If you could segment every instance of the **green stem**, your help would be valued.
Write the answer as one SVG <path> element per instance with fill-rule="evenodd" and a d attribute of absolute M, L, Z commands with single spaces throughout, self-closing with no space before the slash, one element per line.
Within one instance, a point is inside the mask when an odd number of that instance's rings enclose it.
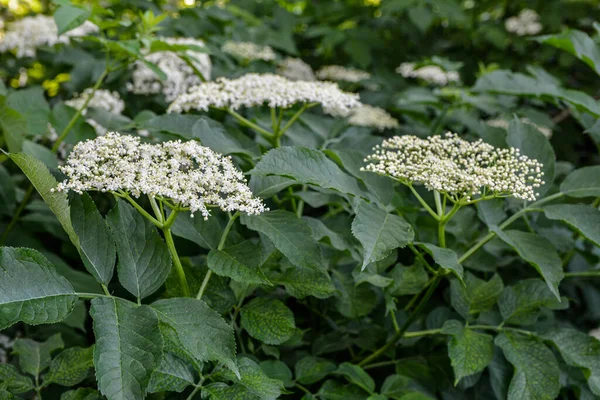
<path fill-rule="evenodd" d="M 421 260 L 427 269 L 434 274 L 436 274 L 436 270 L 432 267 L 418 250 L 412 243 L 409 243 L 408 245 L 410 249 L 415 255 L 419 260 Z"/>
<path fill-rule="evenodd" d="M 310 395 L 312 395 L 312 394 L 307 388 L 296 382 L 295 385 L 297 387 L 303 391 L 304 392 Z"/>
<path fill-rule="evenodd" d="M 109 294 L 108 295 L 106 294 L 90 293 L 80 292 L 81 293 L 76 293 L 77 296 L 82 299 L 92 299 L 101 297 L 106 298 L 113 298 L 113 296 Z"/>
<path fill-rule="evenodd" d="M 593 270 L 589 271 L 569 272 L 564 272 L 564 278 L 568 278 L 587 277 L 600 277 L 600 270 Z"/>
<path fill-rule="evenodd" d="M 149 201 L 157 220 L 162 224 L 164 223 L 164 216 L 163 212 L 159 207 L 154 197 L 150 195 L 148 195 Z"/>
<path fill-rule="evenodd" d="M 261 134 L 270 140 L 274 139 L 274 134 L 261 127 L 247 119 L 238 113 L 233 110 L 227 108 L 227 112 L 243 124 L 253 129 Z"/>
<path fill-rule="evenodd" d="M 182 264 L 175 247 L 170 228 L 162 228 L 164 234 L 165 240 L 170 253 L 173 260 L 173 264 L 180 283 L 184 297 L 190 297 L 190 290 Z"/>
<path fill-rule="evenodd" d="M 437 213 L 433 211 L 433 210 L 418 193 L 415 188 L 411 185 L 409 185 L 411 184 L 407 185 L 413 194 L 429 214 L 437 221 L 439 221 L 439 217 Z"/>
<path fill-rule="evenodd" d="M 276 148 L 280 147 L 280 139 L 284 134 L 293 124 L 304 112 L 307 109 L 313 106 L 312 104 L 304 104 L 288 121 L 275 135 L 275 146 Z"/>
<path fill-rule="evenodd" d="M 445 228 L 446 224 L 447 223 L 439 222 L 438 227 L 438 236 L 439 246 L 443 248 L 447 248 L 446 247 Z"/>
<path fill-rule="evenodd" d="M 199 385 L 195 387 L 195 388 L 186 399 L 187 400 L 192 400 L 199 390 L 201 390 L 202 386 Z"/>
<path fill-rule="evenodd" d="M 296 214 L 298 218 L 301 218 L 303 213 L 304 205 L 305 204 L 303 199 L 301 197 L 297 205 Z M 307 190 L 307 186 L 306 184 L 302 186 L 302 190 L 300 191 L 304 192 Z"/>
<path fill-rule="evenodd" d="M 146 211 L 132 198 L 128 194 L 124 193 L 126 194 L 122 194 L 119 196 L 125 199 L 139 212 L 146 218 L 156 226 L 162 229 L 163 227 L 163 223 L 155 218 Z"/>

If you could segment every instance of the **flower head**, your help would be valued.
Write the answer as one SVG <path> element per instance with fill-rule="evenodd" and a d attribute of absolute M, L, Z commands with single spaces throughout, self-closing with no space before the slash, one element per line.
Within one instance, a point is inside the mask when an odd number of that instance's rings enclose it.
<path fill-rule="evenodd" d="M 381 131 L 387 129 L 397 128 L 399 125 L 398 121 L 389 114 L 384 109 L 365 104 L 364 104 L 352 109 L 348 122 L 352 125 L 377 128 Z"/>
<path fill-rule="evenodd" d="M 535 35 L 539 33 L 543 28 L 542 24 L 539 21 L 539 15 L 533 10 L 525 9 L 520 12 L 518 16 L 514 16 L 506 19 L 505 24 L 505 29 L 509 32 L 514 33 L 519 36 Z"/>
<path fill-rule="evenodd" d="M 402 63 L 395 71 L 406 78 L 416 78 L 440 86 L 445 86 L 449 83 L 454 82 L 458 82 L 460 79 L 458 72 L 454 71 L 449 71 L 447 72 L 438 66 L 434 65 L 429 65 L 418 68 L 414 63 Z"/>
<path fill-rule="evenodd" d="M 293 81 L 312 81 L 316 80 L 314 73 L 310 65 L 298 58 L 294 58 L 288 57 L 281 62 L 277 70 L 277 74 L 289 79 Z"/>
<path fill-rule="evenodd" d="M 349 68 L 337 65 L 330 65 L 322 68 L 316 72 L 317 77 L 321 80 L 342 81 L 356 83 L 370 78 L 371 74 L 365 71 L 360 70 L 352 68 Z"/>
<path fill-rule="evenodd" d="M 99 89 L 94 92 L 94 93 L 86 108 L 82 111 L 82 115 L 85 116 L 89 107 L 102 109 L 115 114 L 121 114 L 125 107 L 125 103 L 120 97 L 119 93 L 115 91 L 112 92 L 107 90 Z M 76 109 L 80 109 L 91 95 L 93 91 L 92 87 L 84 90 L 84 92 L 65 102 L 65 104 Z M 107 129 L 95 120 L 89 118 L 85 121 L 92 126 L 98 135 L 104 135 L 107 131 Z"/>
<path fill-rule="evenodd" d="M 213 82 L 205 82 L 191 89 L 185 94 L 179 96 L 169 107 L 168 112 L 181 112 L 196 109 L 206 111 L 211 107 L 228 107 L 235 110 L 241 107 L 252 107 L 266 104 L 271 108 L 279 107 L 286 108 L 298 103 L 318 103 L 335 115 L 347 115 L 350 110 L 359 104 L 358 95 L 341 91 L 335 83 L 325 82 L 292 81 L 286 78 L 272 74 L 260 74 L 250 73 L 236 79 L 220 78 Z"/>
<path fill-rule="evenodd" d="M 261 46 L 251 42 L 226 41 L 221 48 L 222 51 L 244 60 L 258 60 L 271 61 L 276 58 L 276 54 L 270 46 Z"/>
<path fill-rule="evenodd" d="M 381 145 L 374 148 L 374 153 L 365 160 L 369 162 L 365 170 L 389 176 L 405 184 L 422 183 L 428 189 L 447 194 L 456 201 L 464 200 L 468 202 L 476 197 L 491 196 L 503 197 L 510 196 L 520 199 L 531 201 L 535 200 L 537 195 L 534 189 L 545 183 L 541 179 L 543 175 L 542 164 L 536 160 L 520 154 L 519 149 L 514 148 L 504 149 L 496 148 L 482 141 L 469 142 L 452 133 L 447 133 L 445 137 L 433 136 L 423 139 L 413 136 L 397 136 L 384 141 Z"/>
<path fill-rule="evenodd" d="M 171 201 L 182 207 L 188 207 L 192 213 L 199 211 L 206 219 L 210 215 L 208 206 L 216 206 L 225 211 L 241 211 L 251 214 L 259 214 L 266 210 L 261 199 L 255 198 L 247 185 L 243 175 L 233 164 L 230 157 L 224 157 L 194 141 L 185 142 L 171 141 L 158 144 L 141 144 L 139 137 L 123 136 L 113 131 L 104 136 L 78 143 L 70 154 L 65 166 L 58 167 L 68 177 L 55 188 L 59 191 L 73 191 L 79 193 L 94 190 L 105 192 L 126 192 L 138 197 L 143 194 Z"/>

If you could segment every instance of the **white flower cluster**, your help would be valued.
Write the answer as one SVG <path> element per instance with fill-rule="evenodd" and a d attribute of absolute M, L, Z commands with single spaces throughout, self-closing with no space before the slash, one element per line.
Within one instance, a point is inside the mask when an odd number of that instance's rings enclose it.
<path fill-rule="evenodd" d="M 527 118 L 520 118 L 520 122 L 526 124 L 530 125 L 534 127 L 540 131 L 546 138 L 550 139 L 553 133 L 551 129 L 546 127 L 540 126 L 536 124 Z M 493 127 L 502 129 L 507 130 L 509 126 L 509 121 L 502 119 L 494 119 L 485 121 L 487 125 Z"/>
<path fill-rule="evenodd" d="M 464 200 L 468 202 L 477 197 L 484 196 L 513 197 L 524 200 L 533 201 L 537 195 L 533 189 L 543 184 L 542 164 L 536 160 L 520 154 L 519 149 L 514 148 L 504 149 L 496 148 L 482 141 L 469 142 L 452 133 L 447 133 L 445 137 L 433 136 L 423 139 L 413 136 L 397 136 L 384 141 L 381 145 L 374 148 L 375 153 L 365 160 L 368 164 L 365 170 L 389 176 L 407 185 L 417 182 L 424 184 L 427 189 L 447 194 L 456 201 Z"/>
<path fill-rule="evenodd" d="M 272 61 L 276 58 L 276 54 L 270 46 L 261 46 L 251 42 L 226 41 L 221 48 L 222 51 L 240 59 L 253 61 L 254 60 Z"/>
<path fill-rule="evenodd" d="M 300 59 L 296 58 L 287 57 L 280 63 L 276 73 L 280 75 L 293 81 L 316 81 L 315 75 L 311 66 Z"/>
<path fill-rule="evenodd" d="M 461 79 L 457 71 L 449 71 L 447 72 L 438 66 L 430 65 L 417 68 L 416 67 L 415 63 L 403 63 L 394 70 L 405 78 L 417 78 L 439 86 L 445 86 L 452 82 L 457 82 Z"/>
<path fill-rule="evenodd" d="M 514 33 L 519 36 L 523 36 L 534 35 L 538 34 L 543 28 L 542 24 L 539 21 L 539 15 L 533 10 L 525 9 L 520 12 L 518 16 L 514 16 L 506 19 L 505 24 L 505 29 L 509 32 Z"/>
<path fill-rule="evenodd" d="M 592 330 L 588 332 L 588 334 L 598 340 L 600 340 L 600 327 L 593 329 Z"/>
<path fill-rule="evenodd" d="M 359 105 L 359 95 L 341 91 L 336 83 L 326 82 L 292 81 L 284 77 L 272 74 L 260 74 L 250 73 L 236 79 L 220 78 L 213 82 L 205 82 L 191 89 L 185 94 L 181 95 L 169 106 L 168 111 L 180 113 L 192 109 L 207 111 L 211 106 L 219 108 L 228 107 L 234 110 L 243 107 L 261 106 L 266 103 L 270 108 L 280 107 L 286 108 L 298 103 L 319 103 L 333 115 L 340 116 L 348 115 L 351 109 Z"/>
<path fill-rule="evenodd" d="M 172 141 L 155 144 L 142 144 L 139 137 L 123 136 L 112 131 L 104 136 L 78 143 L 70 154 L 65 166 L 58 167 L 67 176 L 67 180 L 58 184 L 57 191 L 73 191 L 79 193 L 95 190 L 105 192 L 124 191 L 138 197 L 142 194 L 171 200 L 181 207 L 189 207 L 192 214 L 199 211 L 206 219 L 210 215 L 208 207 L 215 206 L 225 211 L 241 211 L 251 214 L 259 214 L 267 210 L 260 198 L 255 198 L 246 183 L 243 173 L 234 166 L 230 157 L 224 157 L 194 141 Z"/>
<path fill-rule="evenodd" d="M 317 77 L 321 80 L 344 81 L 353 83 L 368 79 L 371 77 L 371 74 L 365 71 L 360 70 L 337 65 L 330 65 L 324 67 L 320 69 L 316 72 Z"/>
<path fill-rule="evenodd" d="M 398 121 L 382 108 L 372 106 L 367 104 L 363 104 L 351 110 L 348 122 L 352 125 L 376 128 L 382 131 L 386 129 L 390 129 L 397 128 L 399 125 Z"/>
<path fill-rule="evenodd" d="M 0 52 L 3 52 L 15 50 L 17 58 L 30 57 L 34 57 L 36 53 L 36 49 L 41 46 L 53 46 L 58 43 L 69 43 L 69 39 L 72 37 L 86 36 L 99 31 L 98 27 L 89 21 L 70 31 L 58 36 L 58 29 L 52 16 L 37 15 L 30 17 L 25 17 L 8 25 L 6 32 L 0 38 Z"/>
<path fill-rule="evenodd" d="M 112 92 L 107 90 L 98 89 L 94 93 L 86 108 L 82 111 L 82 115 L 85 116 L 89 107 L 100 108 L 115 114 L 121 114 L 125 107 L 125 103 L 120 97 L 119 93 L 115 91 Z M 71 99 L 66 101 L 65 104 L 76 109 L 80 109 L 87 100 L 93 91 L 93 88 L 87 88 L 82 94 L 78 95 Z M 89 118 L 85 121 L 91 125 L 99 136 L 106 134 L 107 129 L 95 120 Z"/>
<path fill-rule="evenodd" d="M 191 67 L 173 51 L 160 51 L 148 54 L 145 58 L 148 61 L 156 64 L 167 76 L 167 80 L 161 81 L 154 71 L 140 61 L 135 62 L 132 78 L 133 83 L 127 83 L 127 89 L 136 94 L 142 94 L 146 95 L 151 94 L 163 93 L 167 102 L 171 102 L 179 95 L 187 92 L 188 89 L 202 82 Z M 185 53 L 190 59 L 195 68 L 200 71 L 206 80 L 210 80 L 212 67 L 210 57 L 205 53 L 191 50 L 187 50 Z M 192 38 L 162 38 L 162 40 L 171 45 L 194 45 L 200 47 L 204 47 L 204 42 L 200 40 Z"/>
<path fill-rule="evenodd" d="M 13 348 L 14 344 L 14 339 L 8 336 L 1 334 L 0 335 L 0 364 L 4 364 L 8 362 L 8 358 L 7 354 L 10 353 Z"/>

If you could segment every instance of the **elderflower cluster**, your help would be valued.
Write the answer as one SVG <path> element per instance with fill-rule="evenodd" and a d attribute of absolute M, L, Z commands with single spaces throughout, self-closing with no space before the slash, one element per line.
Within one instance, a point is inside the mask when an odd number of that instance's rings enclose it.
<path fill-rule="evenodd" d="M 424 184 L 427 189 L 447 194 L 457 201 L 461 200 L 470 201 L 475 197 L 492 196 L 504 197 L 509 196 L 524 200 L 533 201 L 537 196 L 534 189 L 545 183 L 541 179 L 543 175 L 541 163 L 520 153 L 519 149 L 513 148 L 506 149 L 496 148 L 482 141 L 469 142 L 452 133 L 447 133 L 445 137 L 433 136 L 423 139 L 413 136 L 397 136 L 384 141 L 381 145 L 374 148 L 374 153 L 365 160 L 368 164 L 365 170 L 389 176 L 407 185 L 416 182 Z"/>
<path fill-rule="evenodd" d="M 598 340 L 600 340 L 600 327 L 593 329 L 587 333 L 591 336 Z"/>
<path fill-rule="evenodd" d="M 321 80 L 325 80 L 340 81 L 356 83 L 370 78 L 371 74 L 365 71 L 360 70 L 352 68 L 349 68 L 337 65 L 330 65 L 322 68 L 316 72 L 317 77 Z"/>
<path fill-rule="evenodd" d="M 95 190 L 105 192 L 124 191 L 138 197 L 142 194 L 170 200 L 182 207 L 188 207 L 192 214 L 199 211 L 206 220 L 210 214 L 208 208 L 214 205 L 227 212 L 239 210 L 251 214 L 259 214 L 267 210 L 260 198 L 255 198 L 246 183 L 243 173 L 234 166 L 230 157 L 224 157 L 194 141 L 172 141 L 155 144 L 141 144 L 139 137 L 123 136 L 113 131 L 104 136 L 78 143 L 70 154 L 65 166 L 59 167 L 68 179 L 58 184 L 57 191 L 73 191 L 80 194 L 85 191 Z"/>
<path fill-rule="evenodd" d="M 447 72 L 438 66 L 432 65 L 425 66 L 418 68 L 416 67 L 415 63 L 403 63 L 394 70 L 405 78 L 414 78 L 421 79 L 427 82 L 440 86 L 445 86 L 452 82 L 458 82 L 460 79 L 458 72 L 454 71 L 449 71 Z"/>
<path fill-rule="evenodd" d="M 518 16 L 514 16 L 506 19 L 505 24 L 505 29 L 509 32 L 514 33 L 519 36 L 535 35 L 542 31 L 543 26 L 539 21 L 540 19 L 538 14 L 533 10 L 525 9 L 520 12 Z"/>
<path fill-rule="evenodd" d="M 236 79 L 220 78 L 213 82 L 205 82 L 191 89 L 185 94 L 181 95 L 169 106 L 168 111 L 179 113 L 193 109 L 206 111 L 211 107 L 223 108 L 228 107 L 235 110 L 241 107 L 252 107 L 266 104 L 271 108 L 281 107 L 286 108 L 298 103 L 319 103 L 333 115 L 344 116 L 348 114 L 352 108 L 359 105 L 358 95 L 341 91 L 335 83 L 325 82 L 293 81 L 278 75 L 250 73 Z"/>
<path fill-rule="evenodd" d="M 158 77 L 154 71 L 141 61 L 137 61 L 134 65 L 134 71 L 132 75 L 132 82 L 127 84 L 127 89 L 133 93 L 147 95 L 161 93 L 165 96 L 166 101 L 171 102 L 179 95 L 187 92 L 189 88 L 199 84 L 203 81 L 195 74 L 194 69 L 185 62 L 176 52 L 170 51 L 161 51 L 149 54 L 144 58 L 148 61 L 157 65 L 165 74 L 168 77 L 163 81 Z M 206 80 L 210 80 L 212 67 L 211 61 L 208 54 L 199 52 L 192 50 L 186 50 L 185 54 L 197 70 L 201 72 L 203 76 Z M 192 38 L 163 38 L 162 40 L 171 45 L 192 45 L 200 47 L 204 47 L 204 42 L 200 40 Z"/>
<path fill-rule="evenodd" d="M 391 129 L 399 127 L 399 122 L 383 109 L 366 104 L 362 104 L 352 110 L 348 122 L 352 125 L 376 128 L 381 131 L 387 129 Z"/>
<path fill-rule="evenodd" d="M 34 57 L 36 53 L 36 48 L 43 46 L 53 46 L 59 43 L 68 44 L 70 38 L 84 36 L 98 32 L 99 28 L 94 24 L 86 20 L 82 25 L 59 36 L 57 27 L 53 17 L 42 15 L 37 15 L 23 18 L 8 25 L 6 32 L 0 38 L 0 52 L 15 51 L 18 58 L 29 57 Z"/>
<path fill-rule="evenodd" d="M 520 122 L 534 127 L 542 133 L 546 138 L 550 139 L 553 133 L 551 129 L 546 127 L 540 126 L 536 124 L 527 118 L 520 118 Z M 509 126 L 509 121 L 502 119 L 491 119 L 484 122 L 489 126 L 502 129 L 507 130 Z"/>
<path fill-rule="evenodd" d="M 276 54 L 270 46 L 261 46 L 251 42 L 226 41 L 223 45 L 221 49 L 224 52 L 232 55 L 235 57 L 245 60 L 251 60 L 249 61 L 258 60 L 271 61 L 276 58 Z"/>
<path fill-rule="evenodd" d="M 99 89 L 94 92 L 94 93 L 87 106 L 82 112 L 82 115 L 85 116 L 88 108 L 100 108 L 114 114 L 121 114 L 125 107 L 125 103 L 120 97 L 119 93 L 115 91 L 112 92 L 107 90 Z M 76 109 L 80 109 L 82 107 L 93 92 L 93 88 L 87 88 L 82 94 L 78 95 L 71 99 L 66 101 L 65 104 Z M 89 118 L 85 121 L 93 127 L 99 136 L 106 134 L 107 129 L 95 120 Z"/>
<path fill-rule="evenodd" d="M 316 81 L 315 75 L 311 66 L 306 63 L 298 58 L 294 58 L 288 57 L 283 60 L 279 65 L 277 70 L 277 74 L 289 79 L 293 81 Z"/>

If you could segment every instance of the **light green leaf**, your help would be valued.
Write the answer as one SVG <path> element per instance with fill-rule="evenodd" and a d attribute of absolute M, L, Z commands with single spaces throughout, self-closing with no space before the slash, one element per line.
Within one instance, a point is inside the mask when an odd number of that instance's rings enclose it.
<path fill-rule="evenodd" d="M 359 188 L 356 179 L 345 173 L 332 161 L 329 159 L 320 151 L 304 147 L 299 146 L 295 147 L 283 147 L 272 150 L 265 154 L 262 158 L 249 173 L 254 176 L 269 176 L 273 175 L 285 177 L 293 179 L 300 183 L 315 185 L 327 189 L 332 189 L 344 193 L 360 197 L 364 196 L 364 192 Z"/>
<path fill-rule="evenodd" d="M 108 213 L 106 220 L 115 240 L 117 253 L 119 258 L 117 266 L 120 284 L 138 299 L 142 299 L 150 295 L 160 288 L 166 279 L 171 269 L 172 263 L 170 254 L 165 243 L 158 233 L 156 227 L 133 208 L 122 200 L 118 200 L 116 206 Z"/>
<path fill-rule="evenodd" d="M 293 312 L 279 300 L 266 298 L 255 298 L 247 304 L 241 309 L 241 322 L 242 326 L 252 337 L 261 341 L 267 344 L 278 345 L 288 340 L 293 334 L 296 328 Z"/>
<path fill-rule="evenodd" d="M 592 241 L 595 245 L 600 247 L 600 210 L 586 205 L 576 204 L 559 204 L 544 207 L 544 211 L 547 218 L 554 220 L 562 220 L 582 235 Z"/>
<path fill-rule="evenodd" d="M 429 243 L 415 243 L 420 247 L 424 249 L 429 255 L 431 255 L 435 262 L 437 264 L 443 269 L 451 272 L 462 282 L 464 273 L 463 266 L 458 262 L 458 258 L 456 253 L 450 249 L 439 247 Z"/>
<path fill-rule="evenodd" d="M 427 7 L 423 5 L 417 5 L 409 8 L 408 11 L 408 16 L 412 23 L 418 28 L 421 33 L 425 33 L 431 25 L 434 20 L 434 15 L 432 11 Z"/>
<path fill-rule="evenodd" d="M 250 359 L 242 356 L 238 361 L 240 377 L 239 382 L 231 371 L 226 371 L 224 374 L 226 378 L 238 383 L 244 387 L 252 394 L 263 400 L 275 400 L 282 394 L 283 384 L 280 380 L 269 378 L 262 370 L 259 365 Z"/>
<path fill-rule="evenodd" d="M 325 272 L 325 266 L 321 257 L 321 252 L 316 242 L 313 238 L 311 229 L 305 221 L 296 217 L 296 215 L 290 212 L 282 210 L 276 210 L 257 215 L 251 215 L 243 214 L 240 221 L 250 229 L 264 234 L 272 241 L 276 248 L 280 251 L 296 266 L 302 268 L 310 269 L 321 272 Z"/>
<path fill-rule="evenodd" d="M 405 246 L 414 240 L 414 232 L 410 224 L 401 217 L 387 212 L 381 209 L 376 205 L 371 203 L 361 202 L 356 212 L 356 216 L 352 223 L 352 233 L 361 243 L 364 249 L 364 257 L 362 268 L 363 270 L 369 264 L 380 260 L 389 255 L 394 249 Z"/>
<path fill-rule="evenodd" d="M 260 268 L 261 258 L 261 253 L 257 249 L 257 245 L 250 241 L 245 241 L 237 245 L 221 250 L 211 250 L 207 258 L 207 262 L 208 268 L 218 275 L 228 277 L 242 283 L 253 284 L 264 284 L 271 285 L 271 283 L 264 274 Z"/>
<path fill-rule="evenodd" d="M 358 386 L 372 394 L 375 388 L 375 384 L 374 380 L 370 377 L 368 373 L 359 366 L 347 362 L 343 362 L 334 373 L 344 375 L 349 382 Z"/>
<path fill-rule="evenodd" d="M 600 196 L 600 166 L 593 166 L 589 167 L 585 167 L 575 170 L 568 175 L 562 183 L 560 187 L 561 192 L 571 197 L 581 198 L 585 197 Z"/>
<path fill-rule="evenodd" d="M 508 400 L 554 400 L 558 396 L 560 387 L 559 378 L 559 368 L 556 359 L 551 350 L 547 348 L 544 344 L 533 338 L 510 332 L 502 332 L 495 338 L 495 344 L 501 348 L 507 360 L 514 366 L 515 370 L 509 387 Z"/>
<path fill-rule="evenodd" d="M 54 14 L 54 19 L 58 28 L 58 35 L 62 35 L 64 33 L 76 28 L 84 23 L 89 17 L 91 13 L 89 10 L 79 7 L 68 5 L 61 5 Z"/>
<path fill-rule="evenodd" d="M 84 348 L 76 347 L 72 347 L 63 351 L 52 360 L 48 374 L 44 378 L 44 384 L 45 386 L 51 383 L 55 383 L 64 386 L 74 386 L 80 383 L 87 377 L 89 369 L 93 367 L 93 347 Z"/>
<path fill-rule="evenodd" d="M 329 298 L 337 291 L 331 279 L 326 273 L 305 269 L 293 268 L 289 268 L 282 273 L 270 278 L 272 283 L 284 285 L 288 294 L 296 298 L 300 299 L 311 296 L 321 299 Z"/>
<path fill-rule="evenodd" d="M 64 347 L 64 344 L 60 334 L 55 334 L 46 341 L 44 342 L 39 342 L 29 339 L 16 339 L 13 349 L 13 353 L 19 355 L 19 364 L 22 371 L 34 376 L 37 377 L 50 366 L 51 360 L 51 354 L 55 351 Z"/>
<path fill-rule="evenodd" d="M 21 375 L 18 371 L 16 367 L 10 364 L 0 364 L 0 386 L 5 386 L 6 389 L 13 393 L 18 394 L 27 392 L 33 390 L 34 386 L 32 380 L 28 377 Z"/>
<path fill-rule="evenodd" d="M 30 249 L 20 248 L 0 247 L 0 330 L 6 328 L 19 321 L 34 325 L 59 322 L 66 318 L 71 312 L 77 297 L 70 283 L 56 272 L 53 266 L 39 252 Z"/>
<path fill-rule="evenodd" d="M 295 374 L 296 380 L 302 384 L 310 385 L 319 381 L 326 377 L 330 373 L 337 369 L 336 364 L 331 361 L 311 356 L 306 356 L 298 361 L 295 366 Z"/>
<path fill-rule="evenodd" d="M 91 301 L 90 315 L 93 319 L 93 325 L 96 342 L 94 353 L 94 363 L 99 391 L 110 400 L 127 400 L 144 399 L 152 372 L 160 363 L 162 356 L 163 340 L 160 333 L 158 319 L 153 310 L 147 306 L 138 306 L 133 303 L 115 298 L 96 298 Z"/>
<path fill-rule="evenodd" d="M 164 338 L 180 349 L 193 360 L 199 363 L 206 361 L 220 361 L 237 374 L 238 368 L 235 362 L 235 343 L 233 329 L 218 313 L 210 308 L 204 301 L 186 298 L 160 300 L 150 305 L 156 312 L 161 323 L 161 330 Z"/>
<path fill-rule="evenodd" d="M 448 346 L 448 352 L 455 375 L 455 386 L 463 378 L 475 374 L 484 370 L 492 361 L 494 352 L 493 337 L 487 334 L 479 333 L 465 326 L 461 323 L 455 320 L 450 320 L 445 323 L 442 329 L 443 332 L 451 336 Z"/>
<path fill-rule="evenodd" d="M 79 389 L 69 391 L 62 394 L 60 400 L 101 400 L 102 398 L 101 394 L 97 390 L 89 388 L 77 388 Z"/>
<path fill-rule="evenodd" d="M 576 57 L 593 69 L 596 73 L 600 75 L 600 48 L 597 43 L 584 32 L 577 30 L 568 30 L 557 34 L 540 36 L 534 39 L 540 42 L 561 49 Z"/>
<path fill-rule="evenodd" d="M 172 391 L 180 393 L 187 387 L 195 384 L 195 374 L 192 366 L 180 358 L 170 353 L 164 353 L 163 358 L 159 366 L 153 371 L 148 388 L 148 393 L 156 393 L 166 391 Z"/>
<path fill-rule="evenodd" d="M 216 218 L 209 218 L 207 221 L 202 218 L 192 218 L 189 213 L 180 213 L 175 220 L 171 228 L 173 235 L 175 235 L 191 241 L 203 248 L 208 249 L 216 249 L 218 245 L 222 232 L 221 226 Z"/>
<path fill-rule="evenodd" d="M 527 279 L 519 282 L 513 286 L 505 288 L 498 301 L 498 306 L 505 323 L 520 325 L 531 325 L 535 323 L 540 314 L 540 308 L 545 307 L 554 310 L 564 309 L 568 308 L 568 301 L 564 297 L 560 303 L 544 282 L 538 279 Z"/>
<path fill-rule="evenodd" d="M 503 282 L 499 275 L 495 274 L 489 281 L 482 280 L 471 274 L 467 273 L 465 277 L 464 285 L 456 280 L 451 280 L 451 302 L 454 309 L 464 318 L 468 320 L 469 316 L 487 311 L 493 307 L 504 288 Z"/>

